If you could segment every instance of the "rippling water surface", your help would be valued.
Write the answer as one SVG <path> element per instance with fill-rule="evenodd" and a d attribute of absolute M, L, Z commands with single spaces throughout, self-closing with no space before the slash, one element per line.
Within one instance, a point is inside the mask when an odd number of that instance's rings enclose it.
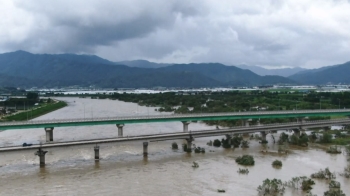
<path fill-rule="evenodd" d="M 267 178 L 278 178 L 286 181 L 296 176 L 309 175 L 327 167 L 332 171 L 341 172 L 348 163 L 344 155 L 329 155 L 321 148 L 312 147 L 306 148 L 294 148 L 290 154 L 281 156 L 274 152 L 278 150 L 271 140 L 267 146 L 263 146 L 252 139 L 249 149 L 225 149 L 206 146 L 207 141 L 222 137 L 211 137 L 209 138 L 198 138 L 193 143 L 207 149 L 205 154 L 191 154 L 183 153 L 182 150 L 175 151 L 170 148 L 173 141 L 150 142 L 148 151 L 149 155 L 145 159 L 142 154 L 142 142 L 100 144 L 100 153 L 101 159 L 98 163 L 93 160 L 94 153 L 92 145 L 56 148 L 50 149 L 46 156 L 46 168 L 40 168 L 38 159 L 33 150 L 3 153 L 0 154 L 0 195 L 160 195 L 218 195 L 217 189 L 225 189 L 226 193 L 222 195 L 257 195 L 256 188 Z M 68 102 L 69 106 L 36 119 L 90 118 L 129 115 L 148 115 L 159 114 L 152 108 L 142 107 L 132 103 L 109 100 L 81 99 L 77 98 L 58 98 Z M 54 128 L 54 141 L 66 141 L 99 138 L 117 137 L 117 129 L 115 125 L 107 125 L 103 126 L 81 127 Z M 41 129 L 29 129 L 25 130 L 12 130 L 0 132 L 0 145 L 19 145 L 24 142 L 31 143 L 45 142 L 45 131 Z M 171 123 L 127 124 L 124 128 L 124 135 L 134 135 L 182 131 L 182 123 L 178 122 Z M 238 175 L 237 170 L 245 167 L 235 164 L 235 158 L 243 154 L 249 154 L 254 156 L 256 164 L 249 168 L 249 175 Z M 322 195 L 328 188 L 327 181 L 317 180 L 312 193 Z M 342 190 L 350 196 L 350 180 L 337 175 L 337 179 L 342 185 Z M 190 123 L 189 130 L 196 130 L 215 129 L 200 123 Z M 271 164 L 274 159 L 281 159 L 284 166 L 280 169 L 273 168 Z M 293 191 L 288 188 L 285 195 L 303 195 L 302 191 Z M 191 168 L 193 160 L 199 164 L 199 168 Z M 273 153 L 264 153 L 260 151 L 267 149 Z M 179 144 L 183 143 L 182 139 L 175 141 Z"/>

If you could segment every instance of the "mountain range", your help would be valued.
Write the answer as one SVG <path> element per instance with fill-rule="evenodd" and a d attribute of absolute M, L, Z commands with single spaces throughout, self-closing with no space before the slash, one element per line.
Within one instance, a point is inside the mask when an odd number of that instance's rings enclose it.
<path fill-rule="evenodd" d="M 191 87 L 195 88 L 202 87 L 239 86 L 266 85 L 281 83 L 286 84 L 295 83 L 293 80 L 278 76 L 260 76 L 248 70 L 243 70 L 233 66 L 227 66 L 216 63 L 188 64 L 175 64 L 164 67 L 156 68 L 147 68 L 131 67 L 114 62 L 109 61 L 93 55 L 86 55 L 64 54 L 55 55 L 49 54 L 33 54 L 23 51 L 18 51 L 14 52 L 6 53 L 0 55 L 0 73 L 4 79 L 0 81 L 0 85 L 7 85 L 25 87 L 30 87 L 34 86 L 41 87 L 62 87 L 75 85 L 84 86 L 96 85 L 100 87 L 119 88 L 148 88 L 156 86 L 171 87 Z"/>
<path fill-rule="evenodd" d="M 293 75 L 287 78 L 280 76 L 261 76 L 249 70 L 240 68 L 235 66 L 227 66 L 219 63 L 179 64 L 161 64 L 149 62 L 144 60 L 130 61 L 112 62 L 94 55 L 58 54 L 34 54 L 24 51 L 18 51 L 0 54 L 0 86 L 12 86 L 28 88 L 33 86 L 50 88 L 57 87 L 65 87 L 74 85 L 85 86 L 90 86 L 92 85 L 104 88 L 149 88 L 158 86 L 167 87 L 195 88 L 204 87 L 250 86 L 282 84 L 313 84 L 314 82 L 308 74 L 321 74 L 324 70 L 304 71 Z M 348 64 L 336 66 L 331 66 L 326 69 L 328 73 L 335 68 L 344 69 Z M 329 76 L 326 82 L 340 81 L 346 81 L 338 77 L 330 78 Z M 319 77 L 317 82 L 321 84 L 322 82 Z"/>
<path fill-rule="evenodd" d="M 291 79 L 299 82 L 303 84 L 312 84 L 316 85 L 327 84 L 350 84 L 350 76 L 349 78 L 350 70 L 350 62 L 345 62 L 347 63 L 342 64 L 324 67 L 317 69 L 308 70 L 297 73 L 289 77 Z"/>

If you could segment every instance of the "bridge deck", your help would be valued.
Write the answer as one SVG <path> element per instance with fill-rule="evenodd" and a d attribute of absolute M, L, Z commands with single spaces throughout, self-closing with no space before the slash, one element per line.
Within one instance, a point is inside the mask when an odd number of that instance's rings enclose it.
<path fill-rule="evenodd" d="M 223 113 L 209 113 L 187 114 L 154 115 L 140 116 L 128 116 L 114 117 L 75 119 L 60 119 L 58 120 L 54 119 L 50 120 L 32 121 L 21 121 L 0 123 L 0 130 L 17 129 L 39 128 L 52 127 L 86 126 L 102 125 L 111 124 L 120 124 L 143 123 L 165 122 L 182 121 L 224 120 L 247 119 L 270 118 L 284 118 L 297 117 L 330 116 L 345 116 L 350 115 L 350 109 L 343 109 L 339 110 L 304 110 L 282 111 L 271 111 L 245 112 Z"/>
<path fill-rule="evenodd" d="M 9 146 L 0 148 L 0 152 L 13 151 L 34 149 L 38 149 L 39 147 L 46 148 L 60 147 L 69 146 L 86 145 L 119 142 L 144 141 L 156 141 L 165 140 L 184 139 L 192 137 L 196 138 L 203 137 L 217 136 L 234 133 L 249 133 L 261 131 L 282 130 L 294 129 L 302 127 L 305 128 L 321 127 L 328 126 L 336 124 L 350 124 L 350 119 L 346 118 L 347 119 L 328 120 L 312 121 L 302 122 L 282 123 L 252 126 L 248 127 L 235 127 L 227 129 L 220 129 L 199 131 L 185 132 L 180 132 L 161 134 L 146 135 L 142 135 L 127 137 L 110 138 L 79 141 L 70 141 L 64 142 L 46 143 L 41 145 L 37 144 L 30 146 L 26 147 L 20 146 Z"/>

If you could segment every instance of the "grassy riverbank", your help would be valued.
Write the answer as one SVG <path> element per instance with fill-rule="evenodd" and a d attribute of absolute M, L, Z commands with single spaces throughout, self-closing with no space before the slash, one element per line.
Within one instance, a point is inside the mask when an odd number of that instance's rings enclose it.
<path fill-rule="evenodd" d="M 4 118 L 3 121 L 20 121 L 29 120 L 43 115 L 51 112 L 62 108 L 68 105 L 66 103 L 62 101 L 56 101 L 58 102 L 49 103 L 38 107 L 31 110 L 24 111 Z"/>

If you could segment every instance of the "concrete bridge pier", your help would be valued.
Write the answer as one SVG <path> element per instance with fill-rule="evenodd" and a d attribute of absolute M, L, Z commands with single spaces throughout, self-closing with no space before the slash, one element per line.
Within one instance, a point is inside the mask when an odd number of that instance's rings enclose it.
<path fill-rule="evenodd" d="M 46 142 L 54 141 L 53 140 L 53 132 L 54 128 L 52 127 L 47 127 L 45 128 L 46 136 Z"/>
<path fill-rule="evenodd" d="M 191 152 L 192 150 L 192 138 L 188 139 L 186 139 L 187 143 L 187 152 Z"/>
<path fill-rule="evenodd" d="M 148 156 L 148 142 L 143 142 L 143 156 L 146 157 Z"/>
<path fill-rule="evenodd" d="M 40 148 L 39 148 L 37 152 L 34 154 L 39 156 L 39 159 L 40 167 L 44 167 L 45 165 L 45 154 L 49 151 L 45 151 Z"/>
<path fill-rule="evenodd" d="M 99 160 L 99 146 L 96 145 L 94 148 L 95 158 L 95 160 Z"/>
<path fill-rule="evenodd" d="M 261 125 L 260 120 L 261 119 L 257 120 L 257 126 L 260 126 Z"/>
<path fill-rule="evenodd" d="M 188 125 L 191 123 L 187 121 L 182 121 L 183 125 L 183 132 L 188 132 Z"/>
<path fill-rule="evenodd" d="M 118 137 L 123 137 L 123 128 L 124 124 L 116 124 L 116 125 L 118 128 Z"/>
<path fill-rule="evenodd" d="M 262 143 L 267 143 L 266 135 L 267 137 L 267 135 L 266 131 L 261 131 L 260 134 L 261 132 Z"/>
<path fill-rule="evenodd" d="M 245 127 L 249 127 L 250 125 L 250 121 L 251 123 L 252 119 L 246 119 L 248 120 L 244 120 L 244 125 Z"/>

